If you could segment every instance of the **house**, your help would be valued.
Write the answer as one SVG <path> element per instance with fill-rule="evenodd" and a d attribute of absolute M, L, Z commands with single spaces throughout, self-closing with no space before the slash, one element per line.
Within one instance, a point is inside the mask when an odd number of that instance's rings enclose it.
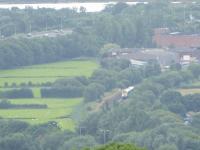
<path fill-rule="evenodd" d="M 200 46 L 200 35 L 198 34 L 193 34 L 189 35 L 185 34 L 181 34 L 180 32 L 176 32 L 170 33 L 170 30 L 167 28 L 158 28 L 154 30 L 153 43 L 154 43 L 158 46 L 156 47 L 167 48 L 199 48 Z"/>
<path fill-rule="evenodd" d="M 116 58 L 121 55 L 125 55 L 130 54 L 135 51 L 139 51 L 139 49 L 131 48 L 121 48 L 117 49 L 111 49 L 110 51 L 103 54 L 103 57 L 111 57 L 115 58 L 116 56 Z"/>
<path fill-rule="evenodd" d="M 123 53 L 118 55 L 117 58 L 126 59 L 130 60 L 131 64 L 137 66 L 141 66 L 145 65 L 148 61 L 155 60 L 157 60 L 160 64 L 162 66 L 168 66 L 173 62 L 179 62 L 179 56 L 178 54 L 171 51 L 167 51 L 163 49 L 141 49 L 137 51 L 133 51 L 129 53 Z"/>
<path fill-rule="evenodd" d="M 199 63 L 200 61 L 200 50 L 196 48 L 178 48 L 174 49 L 170 49 L 169 51 L 171 51 L 175 53 L 177 53 L 177 54 L 179 58 L 179 63 L 183 66 L 188 65 L 192 63 Z"/>

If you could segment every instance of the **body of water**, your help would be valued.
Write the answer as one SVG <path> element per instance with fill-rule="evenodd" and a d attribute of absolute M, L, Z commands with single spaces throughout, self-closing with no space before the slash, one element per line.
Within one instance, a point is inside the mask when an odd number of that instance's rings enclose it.
<path fill-rule="evenodd" d="M 14 8 L 24 9 L 28 7 L 30 7 L 34 9 L 43 8 L 61 9 L 67 8 L 74 9 L 78 11 L 79 11 L 81 7 L 87 8 L 86 9 L 86 11 L 89 12 L 98 12 L 104 10 L 106 6 L 110 5 L 114 5 L 118 2 L 94 2 L 88 3 L 90 2 L 84 3 L 80 3 L 76 2 L 78 3 L 49 3 L 33 4 L 0 4 L 0 8 L 3 9 L 10 9 L 16 7 Z M 148 2 L 125 2 L 129 5 L 146 4 L 148 4 Z"/>

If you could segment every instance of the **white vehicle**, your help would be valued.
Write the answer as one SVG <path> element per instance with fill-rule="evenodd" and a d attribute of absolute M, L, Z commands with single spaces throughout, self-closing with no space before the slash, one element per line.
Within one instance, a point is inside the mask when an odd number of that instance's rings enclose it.
<path fill-rule="evenodd" d="M 30 37 L 33 35 L 30 33 L 28 33 L 27 36 Z"/>
<path fill-rule="evenodd" d="M 129 93 L 134 89 L 134 86 L 131 86 L 127 88 L 122 90 L 122 98 L 125 99 L 127 98 Z"/>

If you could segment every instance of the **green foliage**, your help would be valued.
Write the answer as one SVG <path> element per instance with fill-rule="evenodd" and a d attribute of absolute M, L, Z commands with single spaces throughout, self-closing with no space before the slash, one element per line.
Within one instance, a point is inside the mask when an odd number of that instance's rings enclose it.
<path fill-rule="evenodd" d="M 112 43 L 108 43 L 106 44 L 101 48 L 100 53 L 102 56 L 103 56 L 110 52 L 110 54 L 113 50 L 120 49 L 120 46 L 116 44 Z"/>
<path fill-rule="evenodd" d="M 79 78 L 75 79 L 77 78 L 67 78 L 65 79 L 60 79 L 54 82 L 53 86 L 56 87 L 70 87 L 68 86 L 75 87 L 79 87 L 83 86 L 81 82 L 77 80 Z"/>
<path fill-rule="evenodd" d="M 195 78 L 198 78 L 200 75 L 200 65 L 196 64 L 191 64 L 193 65 L 189 66 L 189 69 L 192 73 Z"/>
<path fill-rule="evenodd" d="M 54 132 L 50 131 L 49 133 L 44 135 L 44 139 L 43 137 L 40 142 L 41 143 L 41 147 L 46 148 L 44 149 L 52 150 L 59 149 L 64 150 L 64 147 L 63 149 L 59 147 L 62 147 L 63 143 L 70 140 L 72 136 L 73 137 L 74 136 L 72 132 L 60 132 L 58 131 Z"/>
<path fill-rule="evenodd" d="M 11 102 L 7 100 L 0 100 L 0 109 L 43 109 L 47 108 L 47 105 L 45 104 L 11 104 Z"/>
<path fill-rule="evenodd" d="M 137 84 L 141 82 L 143 78 L 143 75 L 141 71 L 142 70 L 131 68 L 132 67 L 125 69 L 120 72 L 118 76 L 118 80 L 128 80 L 129 84 L 130 85 L 126 85 L 126 87 Z"/>
<path fill-rule="evenodd" d="M 184 104 L 187 110 L 187 111 L 191 111 L 198 112 L 200 111 L 200 94 L 195 94 L 191 95 L 188 95 L 184 96 L 183 100 L 183 104 Z"/>
<path fill-rule="evenodd" d="M 41 97 L 44 98 L 70 98 L 81 97 L 83 94 L 83 89 L 80 87 L 72 87 L 68 86 L 70 87 L 54 88 L 42 88 L 41 91 Z"/>
<path fill-rule="evenodd" d="M 71 150 L 78 150 L 82 149 L 86 147 L 94 147 L 96 144 L 96 142 L 93 137 L 89 136 L 79 136 L 81 137 L 76 137 L 69 140 L 64 143 L 63 146 L 60 150 L 68 149 Z"/>
<path fill-rule="evenodd" d="M 182 70 L 180 69 L 182 68 L 181 64 L 177 63 L 173 63 L 170 65 L 170 69 L 174 71 Z"/>
<path fill-rule="evenodd" d="M 33 98 L 33 93 L 31 89 L 26 89 L 22 88 L 24 89 L 15 89 L 2 92 L 0 96 L 4 98 L 8 98 L 12 99 L 15 98 L 13 99 L 18 98 Z"/>
<path fill-rule="evenodd" d="M 160 99 L 161 103 L 167 106 L 169 110 L 175 113 L 181 114 L 184 115 L 186 111 L 185 108 L 185 107 L 182 103 L 182 99 L 183 99 L 180 93 L 175 91 L 167 91 L 162 94 Z"/>
<path fill-rule="evenodd" d="M 90 35 L 84 35 L 87 36 L 83 38 L 83 35 L 74 33 L 73 35 L 67 36 L 63 36 L 58 38 L 54 37 L 55 38 L 48 38 L 46 37 L 42 38 L 26 39 L 20 38 L 22 39 L 17 39 L 1 40 L 0 43 L 0 59 L 2 60 L 0 63 L 0 69 L 7 69 L 9 68 L 22 66 L 42 63 L 53 62 L 60 60 L 68 59 L 83 56 L 95 56 L 97 53 L 98 48 L 99 50 L 99 42 L 94 39 L 95 38 Z M 78 41 L 79 43 L 76 42 Z"/>
<path fill-rule="evenodd" d="M 180 86 L 182 82 L 186 81 L 186 82 L 189 80 L 185 80 L 185 79 L 187 76 L 184 78 L 184 75 L 182 75 L 182 72 L 177 72 L 171 71 L 173 72 L 167 72 L 158 77 L 154 79 L 157 83 L 161 84 L 166 88 L 171 88 L 178 87 Z M 191 77 L 190 80 L 192 80 Z"/>
<path fill-rule="evenodd" d="M 18 121 L 14 121 L 10 120 L 11 121 L 0 120 L 0 128 L 1 126 L 0 131 L 0 136 L 3 137 L 7 136 L 11 134 L 17 133 L 18 132 L 22 132 L 27 129 L 29 125 L 27 123 Z"/>
<path fill-rule="evenodd" d="M 172 89 L 180 86 L 180 85 L 189 83 L 194 79 L 189 70 L 185 69 L 186 70 L 164 72 L 154 77 L 146 78 L 142 77 L 140 82 L 136 84 L 134 90 L 126 101 L 120 102 L 118 104 L 109 106 L 108 109 L 104 109 L 100 112 L 94 113 L 87 117 L 80 125 L 88 128 L 88 133 L 96 137 L 99 142 L 102 142 L 102 136 L 100 129 L 108 130 L 110 134 L 106 134 L 106 141 L 112 140 L 113 141 L 131 143 L 136 143 L 140 146 L 146 147 L 150 150 L 159 149 L 187 149 L 187 147 L 198 147 L 199 132 L 196 133 L 197 123 L 198 125 L 198 118 L 195 124 L 188 127 L 184 125 L 184 121 L 183 119 L 188 111 L 198 111 L 198 95 L 187 96 L 183 96 L 178 92 Z M 137 76 L 142 76 L 142 70 L 140 69 L 127 68 L 119 72 L 120 77 L 130 82 L 132 76 L 136 80 L 135 71 L 141 73 Z M 194 136 L 196 140 L 193 140 Z"/>
<path fill-rule="evenodd" d="M 3 109 L 1 108 L 5 109 L 10 108 L 11 104 L 8 100 L 0 100 L 0 109 Z"/>
<path fill-rule="evenodd" d="M 19 133 L 17 133 L 11 136 L 6 137 L 0 141 L 0 149 L 7 150 L 13 150 L 11 149 L 20 150 L 37 150 L 41 149 L 31 140 L 31 138 Z"/>
<path fill-rule="evenodd" d="M 41 96 L 44 97 L 49 97 L 53 98 L 57 97 L 62 98 L 66 98 L 81 97 L 83 96 L 84 86 L 79 80 L 82 80 L 82 82 L 85 82 L 85 78 L 67 78 L 65 79 L 60 79 L 54 82 L 54 85 L 53 83 L 52 88 L 42 88 L 41 91 Z"/>
<path fill-rule="evenodd" d="M 84 149 L 87 150 L 146 150 L 143 148 L 141 148 L 131 144 L 125 144 L 111 143 L 113 144 L 108 144 L 104 146 L 98 147 L 100 148 L 88 149 Z"/>
<path fill-rule="evenodd" d="M 198 114 L 193 117 L 192 126 L 193 126 L 198 129 L 200 129 L 200 114 Z"/>
<path fill-rule="evenodd" d="M 104 86 L 100 85 L 102 84 L 94 83 L 92 83 L 88 85 L 88 88 L 87 86 L 84 93 L 84 97 L 85 101 L 92 101 L 100 99 L 105 90 Z"/>
<path fill-rule="evenodd" d="M 106 91 L 108 91 L 112 89 L 116 86 L 116 75 L 117 75 L 116 71 L 109 70 L 103 69 L 99 69 L 95 71 L 94 72 L 91 77 L 91 81 L 102 85 L 104 86 Z"/>
<path fill-rule="evenodd" d="M 109 58 L 102 58 L 100 64 L 101 62 L 101 66 L 106 69 L 115 70 L 123 70 L 129 67 L 130 65 L 130 61 L 125 59 L 121 59 Z"/>
<path fill-rule="evenodd" d="M 160 100 L 163 104 L 168 104 L 166 105 L 176 103 L 181 101 L 182 97 L 180 93 L 175 91 L 166 91 L 166 92 L 162 94 Z"/>
<path fill-rule="evenodd" d="M 165 87 L 161 84 L 149 81 L 145 81 L 141 83 L 138 88 L 140 91 L 152 91 L 155 96 L 158 96 L 164 91 Z"/>
<path fill-rule="evenodd" d="M 145 67 L 145 69 L 144 73 L 146 77 L 159 75 L 161 73 L 161 69 L 159 64 L 157 63 L 159 62 L 154 61 L 150 61 L 150 63 L 149 61 Z"/>

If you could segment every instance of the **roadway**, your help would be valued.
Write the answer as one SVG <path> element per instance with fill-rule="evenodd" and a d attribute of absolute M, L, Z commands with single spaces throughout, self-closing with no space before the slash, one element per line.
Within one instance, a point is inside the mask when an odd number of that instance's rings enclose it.
<path fill-rule="evenodd" d="M 63 36 L 72 34 L 73 30 L 71 29 L 65 29 L 61 30 L 50 30 L 38 32 L 34 31 L 36 32 L 26 33 L 28 34 L 24 33 L 20 33 L 12 35 L 8 37 L 0 37 L 1 40 L 5 40 L 11 38 L 26 38 L 30 39 L 35 38 L 48 37 L 52 37 Z"/>

